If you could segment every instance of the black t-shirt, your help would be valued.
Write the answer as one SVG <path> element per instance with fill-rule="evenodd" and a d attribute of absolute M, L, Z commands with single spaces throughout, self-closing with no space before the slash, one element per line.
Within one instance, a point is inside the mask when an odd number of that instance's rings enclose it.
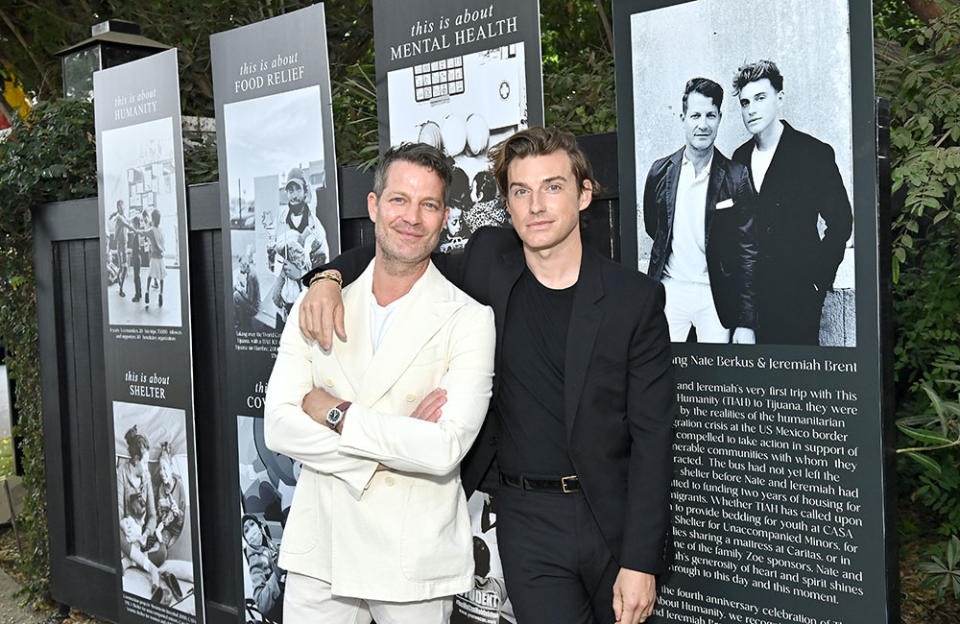
<path fill-rule="evenodd" d="M 528 269 L 524 269 L 510 296 L 504 326 L 501 378 L 497 406 L 501 421 L 501 432 L 498 444 L 498 461 L 502 471 L 512 475 L 522 474 L 537 477 L 559 477 L 575 473 L 569 457 L 563 405 L 564 370 L 567 336 L 576 285 L 560 290 L 550 289 L 540 283 Z"/>

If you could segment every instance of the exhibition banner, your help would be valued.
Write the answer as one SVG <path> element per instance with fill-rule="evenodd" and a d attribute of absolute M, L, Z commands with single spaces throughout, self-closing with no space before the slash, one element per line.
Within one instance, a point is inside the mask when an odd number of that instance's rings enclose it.
<path fill-rule="evenodd" d="M 490 170 L 488 150 L 518 131 L 544 122 L 539 6 L 538 1 L 416 0 L 374 0 L 374 18 L 380 152 L 404 142 L 426 142 L 442 150 L 454 164 L 453 180 L 448 191 L 450 212 L 439 242 L 439 250 L 447 254 L 462 251 L 472 232 L 486 225 L 506 225 L 506 210 Z M 516 622 L 505 588 L 497 543 L 495 497 L 477 490 L 467 502 L 474 534 L 475 589 L 456 597 L 450 624 L 496 624 Z"/>
<path fill-rule="evenodd" d="M 614 4 L 623 258 L 663 284 L 678 383 L 678 399 L 672 503 L 674 563 L 660 590 L 655 622 L 737 622 L 847 624 L 894 621 L 896 558 L 888 550 L 884 424 L 889 408 L 884 398 L 878 239 L 877 151 L 873 85 L 871 4 L 865 0 L 617 0 Z"/>
<path fill-rule="evenodd" d="M 300 465 L 267 449 L 263 442 L 263 399 L 282 331 L 301 288 L 299 278 L 311 268 L 325 263 L 340 252 L 338 192 L 324 7 L 320 4 L 210 37 L 217 126 L 225 283 L 230 285 L 225 304 L 226 349 L 225 404 L 237 431 L 226 434 L 237 443 L 239 478 L 239 521 L 234 529 L 242 564 L 246 620 L 281 622 L 285 573 L 277 566 L 278 548 Z"/>
<path fill-rule="evenodd" d="M 503 225 L 508 217 L 488 165 L 487 150 L 516 132 L 531 125 L 543 125 L 542 65 L 540 47 L 539 8 L 538 1 L 416 0 L 374 0 L 374 12 L 377 95 L 381 154 L 392 145 L 408 142 L 426 142 L 442 150 L 454 162 L 454 175 L 450 190 L 450 213 L 438 247 L 443 253 L 462 251 L 471 233 L 486 225 Z"/>
<path fill-rule="evenodd" d="M 106 394 L 115 448 L 117 513 L 111 514 L 118 538 L 120 622 L 196 623 L 204 620 L 198 512 L 191 345 L 186 201 L 183 165 L 177 51 L 171 50 L 95 73 L 94 82 L 102 269 Z"/>

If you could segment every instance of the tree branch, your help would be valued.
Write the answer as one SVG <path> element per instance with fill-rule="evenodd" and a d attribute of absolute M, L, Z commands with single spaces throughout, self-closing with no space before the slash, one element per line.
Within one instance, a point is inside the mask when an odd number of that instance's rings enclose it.
<path fill-rule="evenodd" d="M 46 73 L 43 67 L 35 56 L 27 43 L 15 25 L 1 8 L 0 10 L 0 18 L 4 22 L 21 45 L 36 68 L 40 76 L 41 82 L 40 86 L 37 90 L 38 92 L 42 91 L 46 81 Z"/>
<path fill-rule="evenodd" d="M 875 49 L 875 59 L 878 60 L 884 61 L 891 64 L 895 64 L 900 66 L 907 67 L 908 65 L 904 60 L 890 55 Z M 947 82 L 934 76 L 927 76 L 927 79 L 935 83 L 954 91 L 958 91 L 958 86 Z"/>
<path fill-rule="evenodd" d="M 615 54 L 614 47 L 613 33 L 605 11 L 602 4 L 602 0 L 594 0 L 594 4 L 599 15 L 603 26 L 609 51 L 610 51 L 611 55 Z"/>

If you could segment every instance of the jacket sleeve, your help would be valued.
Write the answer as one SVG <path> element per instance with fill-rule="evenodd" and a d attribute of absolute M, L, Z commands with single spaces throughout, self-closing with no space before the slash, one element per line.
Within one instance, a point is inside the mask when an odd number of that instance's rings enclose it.
<path fill-rule="evenodd" d="M 350 407 L 343 429 L 340 445 L 341 452 L 382 463 L 395 470 L 441 476 L 456 470 L 473 443 L 484 421 L 492 389 L 495 341 L 493 310 L 487 307 L 465 306 L 454 315 L 452 322 L 449 365 L 439 385 L 447 391 L 447 401 L 442 410 L 442 415 L 437 423 L 383 413 L 355 404 Z"/>
<path fill-rule="evenodd" d="M 670 522 L 670 505 L 669 494 L 673 471 L 673 426 L 676 409 L 676 393 L 669 335 L 664 312 L 664 288 L 658 284 L 647 305 L 643 306 L 629 345 L 627 391 L 627 416 L 630 438 L 630 453 L 624 526 L 629 528 L 625 531 L 620 560 L 622 567 L 654 574 L 665 572 L 664 548 Z"/>
<path fill-rule="evenodd" d="M 819 214 L 823 219 L 826 227 L 820 245 L 819 251 L 814 260 L 817 264 L 814 280 L 822 293 L 831 288 L 838 268 L 843 258 L 847 241 L 851 235 L 853 219 L 851 208 L 845 187 L 835 159 L 834 149 L 824 143 L 825 150 L 813 161 L 819 170 L 815 178 L 811 178 L 812 188 L 816 189 L 812 198 L 819 207 Z"/>
<path fill-rule="evenodd" d="M 644 186 L 642 207 L 645 229 L 649 237 L 655 241 L 658 224 L 658 215 L 656 207 L 656 190 L 657 176 L 655 172 L 656 163 L 649 172 Z"/>
<path fill-rule="evenodd" d="M 301 282 L 304 287 L 309 287 L 310 279 L 319 272 L 332 269 L 340 272 L 342 277 L 344 286 L 353 282 L 361 275 L 375 256 L 375 247 L 372 243 L 363 246 L 351 249 L 343 252 L 331 261 L 319 267 L 315 267 L 309 271 L 301 278 Z"/>
<path fill-rule="evenodd" d="M 302 294 L 291 310 L 281 337 L 277 358 L 268 385 L 265 402 L 264 434 L 267 448 L 300 461 L 316 471 L 338 478 L 348 486 L 353 496 L 359 498 L 376 470 L 377 462 L 357 457 L 345 456 L 339 452 L 340 436 L 323 425 L 313 420 L 301 408 L 303 398 L 313 387 L 311 346 L 299 330 L 299 311 Z"/>

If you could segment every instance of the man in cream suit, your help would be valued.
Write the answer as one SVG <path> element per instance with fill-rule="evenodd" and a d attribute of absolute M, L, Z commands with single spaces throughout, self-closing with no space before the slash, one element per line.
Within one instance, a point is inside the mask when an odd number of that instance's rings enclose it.
<path fill-rule="evenodd" d="M 643 206 L 645 228 L 653 243 L 647 275 L 663 282 L 666 292 L 666 313 L 672 342 L 685 342 L 691 327 L 695 327 L 698 343 L 755 343 L 753 275 L 757 252 L 754 230 L 755 196 L 747 168 L 726 158 L 714 145 L 721 118 L 723 90 L 719 84 L 706 78 L 693 78 L 687 82 L 683 96 L 681 120 L 686 143 L 680 150 L 655 162 L 651 167 L 644 187 Z"/>
<path fill-rule="evenodd" d="M 268 447 L 304 463 L 280 548 L 280 566 L 288 570 L 283 618 L 289 624 L 301 622 L 403 624 L 446 623 L 454 595 L 473 587 L 472 533 L 458 467 L 483 423 L 491 393 L 495 342 L 493 314 L 444 279 L 429 260 L 447 216 L 445 193 L 452 174 L 441 153 L 428 145 L 407 144 L 386 152 L 375 173 L 374 191 L 368 195 L 368 210 L 376 232 L 376 256 L 358 280 L 343 290 L 351 340 L 339 342 L 327 353 L 300 333 L 298 318 L 301 299 L 295 303 L 282 336 L 266 397 L 265 432 Z"/>

